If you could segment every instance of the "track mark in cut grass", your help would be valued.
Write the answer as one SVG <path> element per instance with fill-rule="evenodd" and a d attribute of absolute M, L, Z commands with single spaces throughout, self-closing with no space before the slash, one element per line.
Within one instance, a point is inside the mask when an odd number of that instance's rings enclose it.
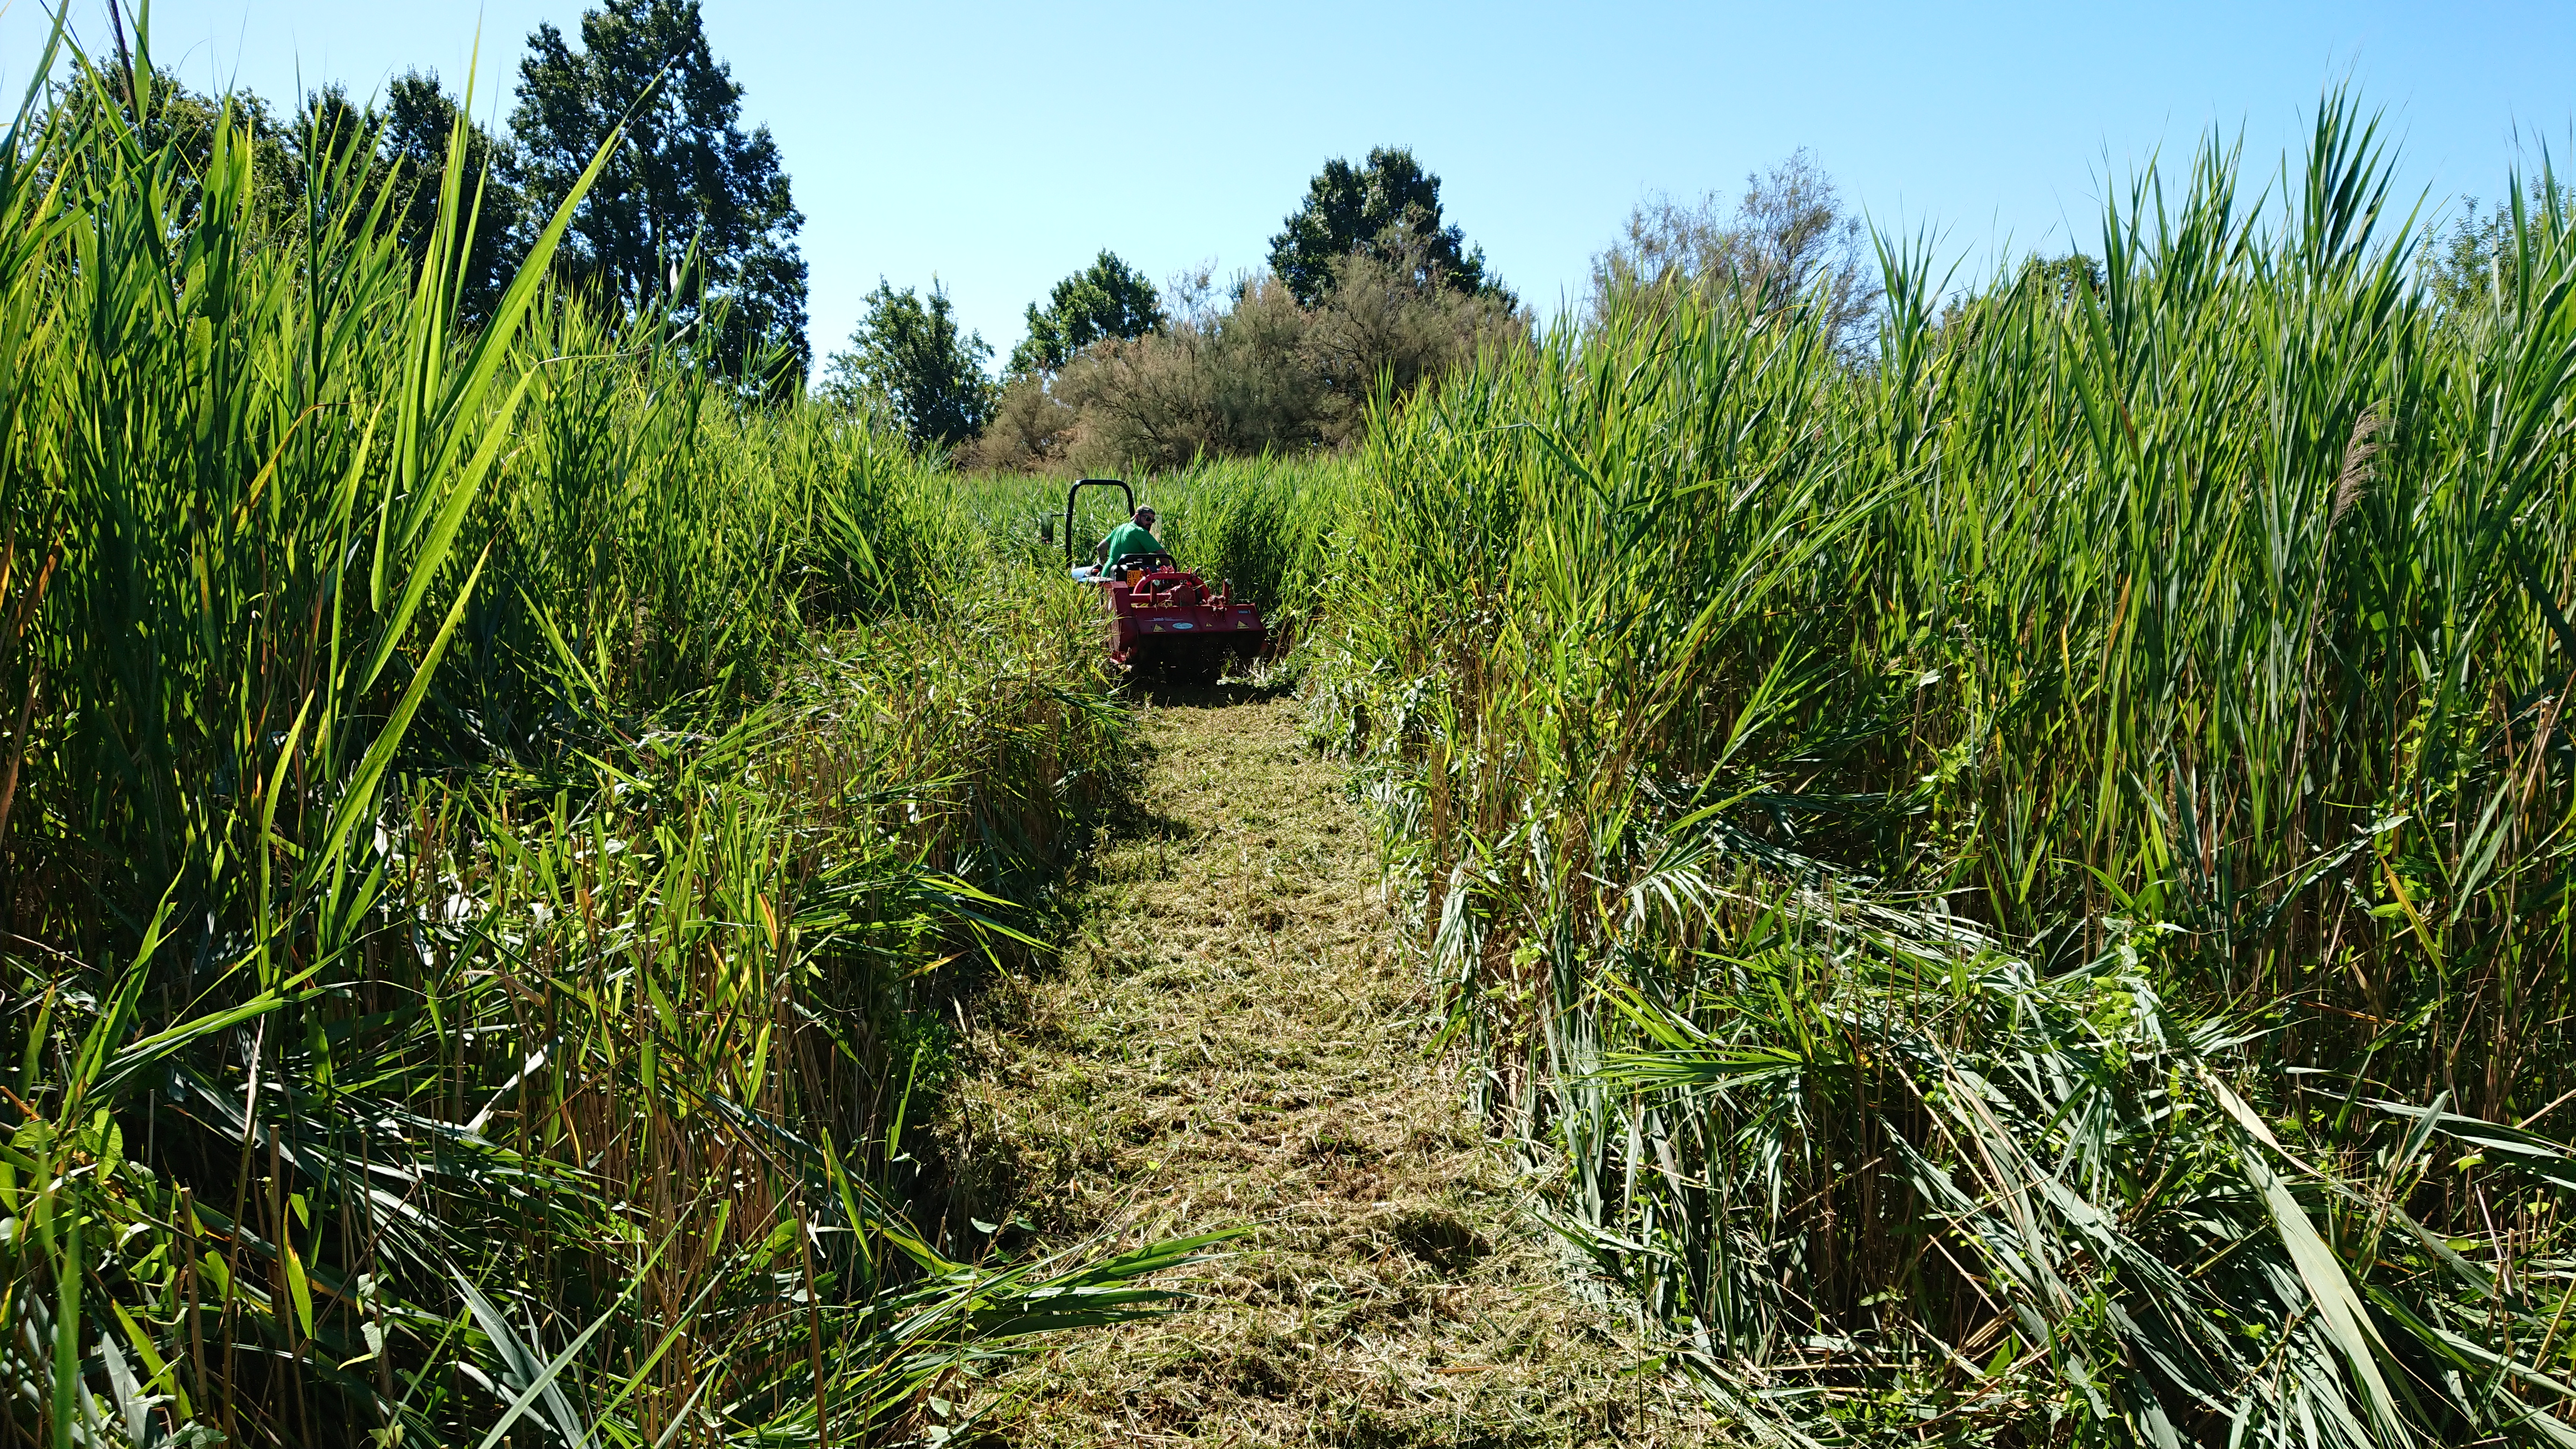
<path fill-rule="evenodd" d="M 1515 1210 L 1520 1195 L 1501 1151 L 1483 1140 L 1447 1064 L 1423 1056 L 1427 998 L 1388 934 L 1369 831 L 1338 767 L 1302 743 L 1291 700 L 1208 691 L 1145 709 L 1149 750 L 1136 811 L 1104 834 L 1077 903 L 1078 930 L 1059 963 L 997 985 L 970 1042 L 973 1070 L 948 1123 L 953 1157 L 982 1175 L 975 1196 L 1027 1225 L 1019 1252 L 1111 1231 L 1127 1242 L 1250 1224 L 1240 1252 L 1187 1280 L 1202 1306 L 1173 1318 L 1080 1334 L 958 1397 L 975 1422 L 954 1444 L 1072 1447 L 1132 1443 L 1558 1446 L 1704 1444 L 1724 1437 L 1656 1373 L 1626 1373 L 1650 1353 L 1615 1317 L 1582 1303 L 1545 1236 Z"/>

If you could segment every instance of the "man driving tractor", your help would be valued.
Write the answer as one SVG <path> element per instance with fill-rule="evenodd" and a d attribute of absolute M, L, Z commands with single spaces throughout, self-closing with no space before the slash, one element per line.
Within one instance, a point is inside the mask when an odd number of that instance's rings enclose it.
<path fill-rule="evenodd" d="M 1168 556 L 1170 552 L 1153 536 L 1152 529 L 1157 519 L 1156 511 L 1148 505 L 1134 509 L 1132 517 L 1112 530 L 1094 550 L 1095 568 L 1104 567 L 1114 572 L 1127 558 L 1158 554 Z"/>
<path fill-rule="evenodd" d="M 1119 670 L 1186 684 L 1213 684 L 1228 665 L 1246 665 L 1261 656 L 1269 637 L 1253 602 L 1234 598 L 1230 584 L 1211 586 L 1205 578 L 1180 566 L 1153 532 L 1157 519 L 1154 508 L 1135 506 L 1133 490 L 1121 479 L 1083 478 L 1068 486 L 1062 523 L 1064 559 L 1073 580 L 1092 586 L 1106 624 L 1109 662 Z M 1131 511 L 1094 549 L 1090 565 L 1072 567 L 1078 538 L 1076 500 L 1083 489 L 1108 486 L 1120 490 Z"/>

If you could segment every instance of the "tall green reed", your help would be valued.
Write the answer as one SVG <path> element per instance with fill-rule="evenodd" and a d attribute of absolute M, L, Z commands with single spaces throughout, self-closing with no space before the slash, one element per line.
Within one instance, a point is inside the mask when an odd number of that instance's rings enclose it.
<path fill-rule="evenodd" d="M 2336 96 L 2269 206 L 2242 202 L 2235 155 L 2209 147 L 2173 196 L 2151 170 L 2106 211 L 2102 286 L 2069 294 L 2011 276 L 1946 309 L 1925 248 L 1887 247 L 1888 319 L 1873 366 L 1845 366 L 1802 303 L 1632 299 L 1595 330 L 1476 367 L 1372 430 L 1319 702 L 1328 730 L 1368 753 L 1455 1034 L 1472 1044 L 1493 1109 L 1561 1157 L 1567 1229 L 1673 1324 L 1728 1392 L 1793 1436 L 1893 1419 L 1959 1437 L 2368 1442 L 2565 1434 L 2561 1148 L 2519 1130 L 2562 1100 L 2576 768 L 2558 714 L 2571 682 L 2568 435 L 2576 264 L 2554 182 L 2517 222 L 2511 283 L 2488 311 L 2436 319 L 2412 287 L 2373 124 Z"/>
<path fill-rule="evenodd" d="M 1098 1264 L 974 1265 L 963 1235 L 908 1222 L 908 1201 L 938 1202 L 918 1126 L 960 957 L 1027 949 L 1002 896 L 1055 864 L 1122 748 L 1103 680 L 1031 577 L 961 558 L 973 539 L 894 445 L 810 407 L 751 413 L 658 318 L 602 323 L 545 279 L 574 193 L 485 327 L 461 326 L 457 268 L 478 219 L 455 136 L 425 264 L 395 240 L 371 138 L 309 137 L 295 222 L 281 229 L 257 197 L 246 134 L 220 123 L 203 147 L 164 124 L 146 34 L 113 71 L 75 57 L 71 93 L 25 108 L 0 155 L 0 690 L 8 697 L 0 830 L 8 1138 L 0 1168 L 0 1432 L 50 1442 L 592 1442 L 859 1441 L 901 1418 L 924 1381 L 1032 1332 L 1132 1311 L 1155 1296 L 1132 1281 L 1190 1252 L 1172 1244 Z"/>

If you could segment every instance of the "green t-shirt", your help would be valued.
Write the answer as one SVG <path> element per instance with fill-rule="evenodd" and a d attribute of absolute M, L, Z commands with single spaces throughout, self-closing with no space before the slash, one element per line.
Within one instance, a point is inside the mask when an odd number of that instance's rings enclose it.
<path fill-rule="evenodd" d="M 1104 558 L 1107 567 L 1115 569 L 1128 557 L 1146 554 L 1167 554 L 1168 550 L 1143 527 L 1129 521 L 1118 525 L 1106 538 Z"/>

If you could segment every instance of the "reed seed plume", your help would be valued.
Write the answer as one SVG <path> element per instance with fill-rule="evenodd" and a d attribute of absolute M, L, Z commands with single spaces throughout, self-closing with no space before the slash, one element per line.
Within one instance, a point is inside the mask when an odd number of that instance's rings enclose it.
<path fill-rule="evenodd" d="M 2345 446 L 2343 466 L 2338 477 L 2329 525 L 2337 525 L 2363 498 L 2372 476 L 2374 461 L 2386 444 L 2387 419 L 2376 412 L 2368 412 L 2358 419 Z"/>

